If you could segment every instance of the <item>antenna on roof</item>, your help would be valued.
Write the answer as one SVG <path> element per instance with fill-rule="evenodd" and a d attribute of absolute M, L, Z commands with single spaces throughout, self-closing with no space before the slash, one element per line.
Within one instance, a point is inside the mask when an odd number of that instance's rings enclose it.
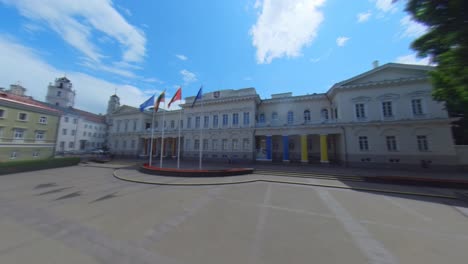
<path fill-rule="evenodd" d="M 117 89 L 117 87 L 114 88 L 115 92 L 114 90 L 114 95 L 116 95 Z"/>

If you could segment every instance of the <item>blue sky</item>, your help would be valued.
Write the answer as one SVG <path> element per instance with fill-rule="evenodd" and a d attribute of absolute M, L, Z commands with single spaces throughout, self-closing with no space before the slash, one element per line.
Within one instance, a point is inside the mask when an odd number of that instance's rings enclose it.
<path fill-rule="evenodd" d="M 45 97 L 48 83 L 64 75 L 71 79 L 77 92 L 76 106 L 88 111 L 104 113 L 108 98 L 116 89 L 122 103 L 136 107 L 152 94 L 166 89 L 168 96 L 172 96 L 179 85 L 183 87 L 183 97 L 194 96 L 202 83 L 205 92 L 227 89 L 254 87 L 263 99 L 275 93 L 291 92 L 295 95 L 325 92 L 335 83 L 371 69 L 372 61 L 379 60 L 380 64 L 392 62 L 427 64 L 428 60 L 416 58 L 409 44 L 425 31 L 425 27 L 412 21 L 404 9 L 405 1 L 377 0 L 348 1 L 342 0 L 282 0 L 170 1 L 42 0 L 0 0 L 0 14 L 2 21 L 0 28 L 0 88 L 19 82 L 28 89 L 28 94 L 42 101 Z"/>

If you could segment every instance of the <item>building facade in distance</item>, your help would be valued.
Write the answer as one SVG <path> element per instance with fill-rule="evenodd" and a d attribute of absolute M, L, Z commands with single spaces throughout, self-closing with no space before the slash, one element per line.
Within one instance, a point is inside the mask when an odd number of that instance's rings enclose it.
<path fill-rule="evenodd" d="M 19 85 L 12 85 L 9 90 L 4 90 L 0 91 L 0 161 L 19 160 L 46 158 L 52 157 L 54 154 L 60 115 L 60 111 L 56 110 L 25 95 L 25 89 Z"/>
<path fill-rule="evenodd" d="M 160 156 L 161 128 L 165 126 L 164 147 L 164 157 L 177 156 L 178 136 L 178 127 L 181 126 L 181 156 L 185 159 L 197 159 L 202 147 L 204 159 L 232 159 L 252 161 L 313 163 L 336 163 L 360 166 L 405 166 L 439 167 L 459 165 L 451 130 L 451 121 L 443 103 L 434 101 L 431 96 L 432 88 L 428 76 L 429 66 L 389 63 L 334 85 L 325 93 L 294 96 L 290 93 L 277 94 L 268 99 L 260 99 L 254 88 L 234 90 L 222 90 L 203 94 L 203 98 L 192 108 L 193 97 L 188 97 L 181 110 L 157 112 L 155 126 L 151 128 L 151 112 L 140 113 L 137 108 L 124 105 L 107 115 L 110 121 L 109 134 L 109 145 L 113 153 L 119 155 L 147 157 L 152 149 L 153 156 Z M 154 143 L 151 147 L 151 130 L 154 129 Z"/>
<path fill-rule="evenodd" d="M 107 137 L 107 126 L 105 116 L 95 114 L 82 110 L 74 108 L 75 98 L 76 93 L 72 88 L 72 82 L 64 76 L 56 79 L 54 84 L 49 84 L 46 99 L 49 107 L 59 110 L 62 114 L 60 120 L 57 138 L 56 154 L 71 153 L 85 153 L 97 148 L 101 148 L 106 145 Z"/>

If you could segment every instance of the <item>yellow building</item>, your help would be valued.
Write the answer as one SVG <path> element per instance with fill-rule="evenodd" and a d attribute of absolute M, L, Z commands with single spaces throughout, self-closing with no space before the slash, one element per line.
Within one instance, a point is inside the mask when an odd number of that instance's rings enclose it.
<path fill-rule="evenodd" d="M 25 89 L 18 85 L 11 85 L 9 91 L 0 91 L 0 162 L 15 160 L 19 160 L 40 159 L 52 157 L 56 143 L 58 125 L 61 113 L 59 111 L 49 107 L 44 104 L 34 100 L 30 97 L 24 95 Z"/>

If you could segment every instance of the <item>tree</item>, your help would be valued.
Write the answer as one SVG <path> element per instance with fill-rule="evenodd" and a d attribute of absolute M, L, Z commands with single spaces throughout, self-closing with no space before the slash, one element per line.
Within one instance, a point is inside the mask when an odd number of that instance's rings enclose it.
<path fill-rule="evenodd" d="M 408 0 L 406 11 L 412 15 L 414 20 L 428 26 L 428 32 L 412 42 L 412 48 L 418 52 L 418 56 L 423 57 L 429 57 L 437 66 L 430 74 L 434 89 L 433 96 L 436 100 L 445 102 L 450 115 L 454 117 L 461 117 L 460 121 L 456 122 L 455 135 L 458 144 L 468 144 L 468 0 Z"/>

